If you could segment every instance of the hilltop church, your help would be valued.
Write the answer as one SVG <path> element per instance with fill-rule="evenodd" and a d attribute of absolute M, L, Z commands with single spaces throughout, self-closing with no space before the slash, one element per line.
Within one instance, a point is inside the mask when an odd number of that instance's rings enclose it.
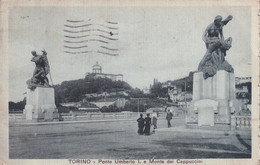
<path fill-rule="evenodd" d="M 113 81 L 123 81 L 123 75 L 121 74 L 110 74 L 102 73 L 102 68 L 98 63 L 97 61 L 96 64 L 92 66 L 92 73 L 89 73 L 88 71 L 87 75 L 94 75 L 94 78 L 108 78 L 112 80 Z"/>

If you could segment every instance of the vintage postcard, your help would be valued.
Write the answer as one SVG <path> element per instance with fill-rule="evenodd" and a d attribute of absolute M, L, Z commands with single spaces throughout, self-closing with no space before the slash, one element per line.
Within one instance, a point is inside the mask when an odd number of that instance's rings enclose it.
<path fill-rule="evenodd" d="M 227 165 L 240 164 L 259 164 L 259 58 L 259 2 L 255 0 L 241 1 L 124 1 L 9 1 L 1 1 L 1 33 L 0 102 L 1 143 L 0 165 L 23 164 L 63 164 L 71 165 L 92 164 L 96 165 L 123 164 L 136 164 L 140 165 L 153 164 L 195 164 L 200 165 L 223 164 Z"/>

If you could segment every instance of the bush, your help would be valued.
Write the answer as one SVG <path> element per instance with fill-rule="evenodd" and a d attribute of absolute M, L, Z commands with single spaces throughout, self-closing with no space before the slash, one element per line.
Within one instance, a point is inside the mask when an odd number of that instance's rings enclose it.
<path fill-rule="evenodd" d="M 111 112 L 121 112 L 122 110 L 123 109 L 116 107 L 118 106 L 112 105 L 108 106 L 107 108 L 107 106 L 103 106 L 100 111 L 104 113 Z"/>
<path fill-rule="evenodd" d="M 78 109 L 78 108 L 71 106 L 68 107 L 60 105 L 61 104 L 57 104 L 56 106 L 58 110 L 58 113 L 69 113 L 71 111 L 77 111 Z"/>

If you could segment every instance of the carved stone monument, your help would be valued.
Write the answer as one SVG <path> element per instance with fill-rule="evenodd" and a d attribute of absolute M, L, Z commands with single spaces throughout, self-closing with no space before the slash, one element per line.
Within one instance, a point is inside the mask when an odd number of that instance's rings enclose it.
<path fill-rule="evenodd" d="M 32 51 L 32 55 L 34 56 L 31 61 L 35 62 L 36 66 L 34 71 L 33 76 L 30 80 L 27 81 L 28 87 L 26 101 L 26 105 L 24 111 L 24 113 L 26 120 L 39 121 L 49 121 L 58 120 L 59 117 L 55 102 L 54 88 L 49 85 L 49 81 L 48 80 L 47 75 L 49 72 L 49 66 L 47 58 L 47 54 L 44 50 L 42 55 L 37 55 L 35 51 Z"/>
<path fill-rule="evenodd" d="M 216 124 L 225 124 L 229 125 L 231 121 L 231 115 L 239 111 L 239 104 L 235 97 L 235 80 L 234 71 L 231 65 L 225 60 L 226 52 L 228 50 L 231 48 L 232 38 L 230 37 L 225 41 L 222 31 L 224 26 L 232 19 L 232 16 L 228 16 L 223 22 L 221 16 L 216 16 L 214 22 L 208 26 L 203 36 L 203 39 L 206 44 L 207 51 L 200 63 L 198 68 L 198 72 L 194 73 L 193 82 L 193 99 L 190 108 L 186 117 L 186 124 L 198 124 L 198 126 L 204 126 L 202 125 L 213 126 Z"/>

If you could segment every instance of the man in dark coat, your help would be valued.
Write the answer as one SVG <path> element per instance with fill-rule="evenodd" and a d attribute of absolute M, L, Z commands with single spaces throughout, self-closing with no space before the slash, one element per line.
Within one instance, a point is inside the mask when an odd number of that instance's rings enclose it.
<path fill-rule="evenodd" d="M 143 135 L 144 123 L 145 121 L 142 114 L 140 114 L 140 118 L 137 119 L 138 125 L 138 133 L 139 135 Z"/>
<path fill-rule="evenodd" d="M 149 116 L 151 115 L 147 114 L 147 117 L 143 120 L 145 120 L 145 130 L 144 131 L 145 135 L 150 135 L 150 131 L 151 119 Z"/>
<path fill-rule="evenodd" d="M 168 128 L 171 127 L 171 123 L 170 122 L 173 116 L 173 115 L 170 111 L 169 109 L 166 116 L 166 118 L 168 126 Z"/>

